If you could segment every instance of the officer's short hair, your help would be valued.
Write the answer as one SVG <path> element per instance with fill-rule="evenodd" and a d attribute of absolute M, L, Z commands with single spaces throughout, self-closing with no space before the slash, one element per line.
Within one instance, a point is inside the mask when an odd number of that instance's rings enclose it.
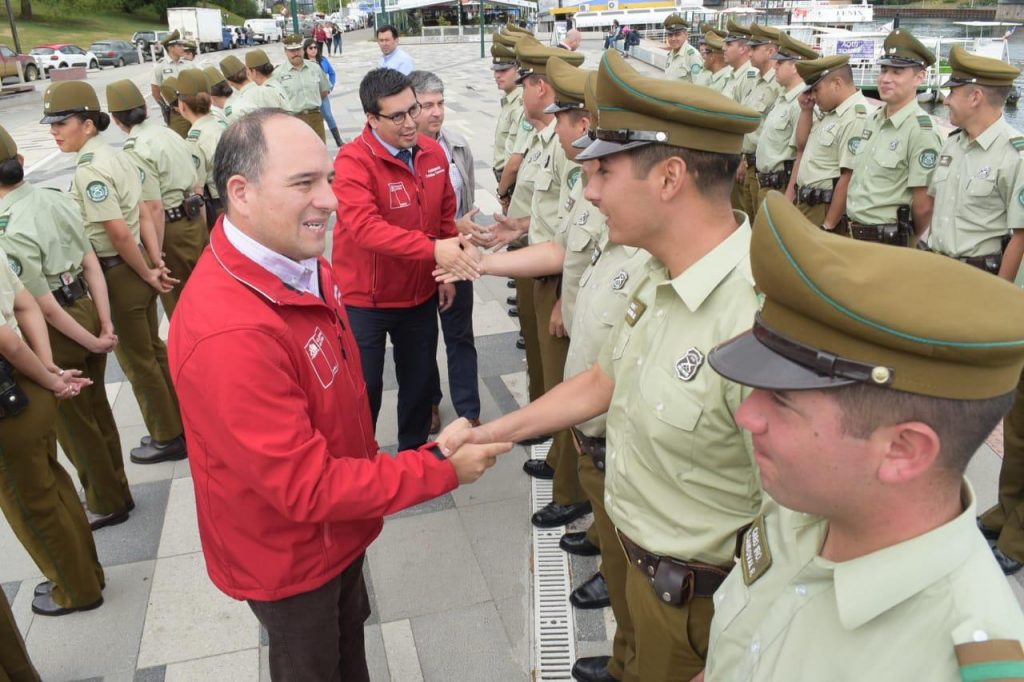
<path fill-rule="evenodd" d="M 740 155 L 702 151 L 665 144 L 656 143 L 642 146 L 626 151 L 632 156 L 635 177 L 639 179 L 646 178 L 654 166 L 672 157 L 681 157 L 687 166 L 687 172 L 693 179 L 697 188 L 705 195 L 715 195 L 719 198 L 729 196 L 732 190 L 733 180 L 740 161 Z"/>
<path fill-rule="evenodd" d="M 22 182 L 24 178 L 24 168 L 20 160 L 16 156 L 0 162 L 0 187 L 11 187 Z"/>
<path fill-rule="evenodd" d="M 380 99 L 393 96 L 412 88 L 409 78 L 397 70 L 385 68 L 378 68 L 368 72 L 361 81 L 359 90 L 360 98 L 364 113 L 371 114 L 380 114 Z"/>
<path fill-rule="evenodd" d="M 391 33 L 393 38 L 397 40 L 399 38 L 399 34 L 398 30 L 395 26 L 390 24 L 386 24 L 378 28 L 375 33 L 376 36 L 379 37 L 381 33 L 387 32 Z"/>
<path fill-rule="evenodd" d="M 988 104 L 1001 109 L 1004 105 L 1012 90 L 1012 86 L 990 86 L 975 84 L 967 84 L 957 87 L 962 87 L 975 88 L 983 94 Z"/>
<path fill-rule="evenodd" d="M 241 117 L 225 130 L 217 146 L 214 159 L 214 181 L 220 195 L 229 207 L 230 201 L 227 191 L 227 183 L 232 176 L 240 175 L 250 182 L 258 183 L 262 174 L 264 160 L 267 154 L 267 141 L 264 131 L 265 122 L 276 116 L 292 116 L 280 108 L 260 108 Z"/>
<path fill-rule="evenodd" d="M 932 428 L 939 437 L 941 444 L 938 465 L 956 480 L 962 476 L 971 458 L 995 427 L 1010 410 L 1015 398 L 1015 391 L 991 399 L 965 400 L 938 398 L 859 383 L 825 391 L 837 401 L 841 413 L 841 424 L 844 434 L 855 438 L 866 439 L 879 428 L 907 422 L 921 422 Z"/>
<path fill-rule="evenodd" d="M 423 70 L 415 70 L 409 74 L 408 78 L 415 93 L 440 93 L 443 97 L 444 91 L 443 81 L 437 75 L 432 72 Z"/>

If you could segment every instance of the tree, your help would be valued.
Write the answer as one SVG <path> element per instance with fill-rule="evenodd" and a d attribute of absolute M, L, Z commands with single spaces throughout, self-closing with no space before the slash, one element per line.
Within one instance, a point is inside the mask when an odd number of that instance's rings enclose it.
<path fill-rule="evenodd" d="M 330 0 L 315 0 L 315 8 L 317 12 L 327 13 L 331 11 L 331 4 Z"/>
<path fill-rule="evenodd" d="M 31 0 L 21 0 L 21 5 L 20 18 L 23 20 L 31 20 L 33 17 L 33 13 Z"/>

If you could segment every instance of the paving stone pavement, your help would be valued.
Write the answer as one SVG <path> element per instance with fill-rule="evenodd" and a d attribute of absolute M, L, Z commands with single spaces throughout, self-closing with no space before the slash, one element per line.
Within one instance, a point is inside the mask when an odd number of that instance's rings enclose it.
<path fill-rule="evenodd" d="M 269 680 L 266 637 L 246 605 L 218 593 L 206 575 L 197 529 L 194 495 L 187 461 L 145 466 L 126 464 L 137 507 L 127 523 L 94 534 L 107 575 L 104 606 L 97 610 L 54 619 L 33 616 L 30 607 L 33 587 L 42 577 L 4 522 L 0 523 L 0 582 L 44 680 L 164 681 Z M 365 626 L 368 659 L 373 681 L 515 682 L 534 678 L 531 600 L 530 484 L 520 467 L 527 453 L 516 447 L 479 482 L 388 518 L 382 534 L 368 552 L 366 574 L 374 613 Z M 446 82 L 447 124 L 467 135 L 476 158 L 478 206 L 486 212 L 497 209 L 489 159 L 498 100 L 490 71 L 476 44 L 407 46 L 419 67 L 432 69 Z M 523 353 L 514 348 L 517 324 L 505 314 L 505 299 L 510 293 L 504 279 L 486 278 L 475 285 L 475 315 L 484 421 L 492 419 L 526 401 Z M 378 60 L 376 45 L 346 35 L 345 55 L 332 59 L 340 80 L 331 98 L 342 135 L 348 140 L 359 133 L 364 119 L 357 99 L 358 80 Z M 71 155 L 51 155 L 55 146 L 23 102 L 0 101 L 0 113 L 19 112 L 12 134 L 26 146 L 32 181 L 65 189 L 70 178 Z M 115 359 L 111 355 L 107 387 L 126 454 L 145 433 L 139 409 Z M 609 610 L 575 613 L 578 655 L 609 654 L 614 622 Z M 994 500 L 1000 457 L 990 446 L 983 446 L 969 470 L 982 508 Z M 394 451 L 396 383 L 389 368 L 378 432 L 379 443 Z M 596 558 L 571 558 L 572 583 L 576 586 L 596 571 Z M 149 67 L 119 70 L 148 91 Z M 588 65 L 596 65 L 599 43 L 584 44 Z M 124 136 L 113 129 L 103 137 L 118 145 Z M 441 406 L 445 421 L 455 417 L 447 399 Z M 1024 593 L 1019 578 L 1011 581 L 1019 599 Z M 446 375 L 444 351 L 438 348 L 442 377 Z"/>

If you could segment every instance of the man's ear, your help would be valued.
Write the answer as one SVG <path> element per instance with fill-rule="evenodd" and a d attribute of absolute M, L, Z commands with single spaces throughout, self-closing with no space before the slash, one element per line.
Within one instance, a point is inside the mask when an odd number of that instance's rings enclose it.
<path fill-rule="evenodd" d="M 878 477 L 881 482 L 891 484 L 909 481 L 920 477 L 933 469 L 941 452 L 941 441 L 937 433 L 928 425 L 921 422 L 905 422 L 877 429 L 870 438 L 873 448 L 879 448 L 881 455 L 879 462 Z"/>

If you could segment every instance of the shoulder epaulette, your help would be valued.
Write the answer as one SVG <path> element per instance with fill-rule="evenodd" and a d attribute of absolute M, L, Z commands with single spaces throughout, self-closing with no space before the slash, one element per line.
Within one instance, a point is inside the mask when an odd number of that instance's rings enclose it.
<path fill-rule="evenodd" d="M 135 145 L 135 138 L 131 138 L 124 141 L 122 149 L 125 150 L 132 150 Z"/>
<path fill-rule="evenodd" d="M 867 113 L 868 113 L 867 108 L 864 104 L 859 103 L 855 105 L 855 114 L 861 117 L 866 117 Z"/>
<path fill-rule="evenodd" d="M 189 131 L 187 139 L 199 139 L 201 135 L 201 131 L 198 129 L 194 129 Z"/>
<path fill-rule="evenodd" d="M 1017 679 L 1024 677 L 1024 650 L 1019 640 L 1005 639 L 963 643 L 955 646 L 955 652 L 960 668 L 961 679 L 981 682 Z"/>
<path fill-rule="evenodd" d="M 1024 137 L 1018 136 L 1019 137 L 1010 138 L 1010 142 L 1013 147 L 1018 151 L 1024 151 Z"/>
<path fill-rule="evenodd" d="M 81 155 L 77 161 L 77 165 L 84 165 L 90 163 L 93 159 L 93 152 L 88 152 Z"/>
<path fill-rule="evenodd" d="M 933 126 L 931 117 L 927 115 L 920 115 L 916 117 L 921 128 L 927 129 L 931 129 Z"/>
<path fill-rule="evenodd" d="M 751 78 L 751 79 L 755 78 L 759 75 L 756 71 L 752 70 L 748 70 L 746 76 L 747 74 L 747 78 Z"/>

